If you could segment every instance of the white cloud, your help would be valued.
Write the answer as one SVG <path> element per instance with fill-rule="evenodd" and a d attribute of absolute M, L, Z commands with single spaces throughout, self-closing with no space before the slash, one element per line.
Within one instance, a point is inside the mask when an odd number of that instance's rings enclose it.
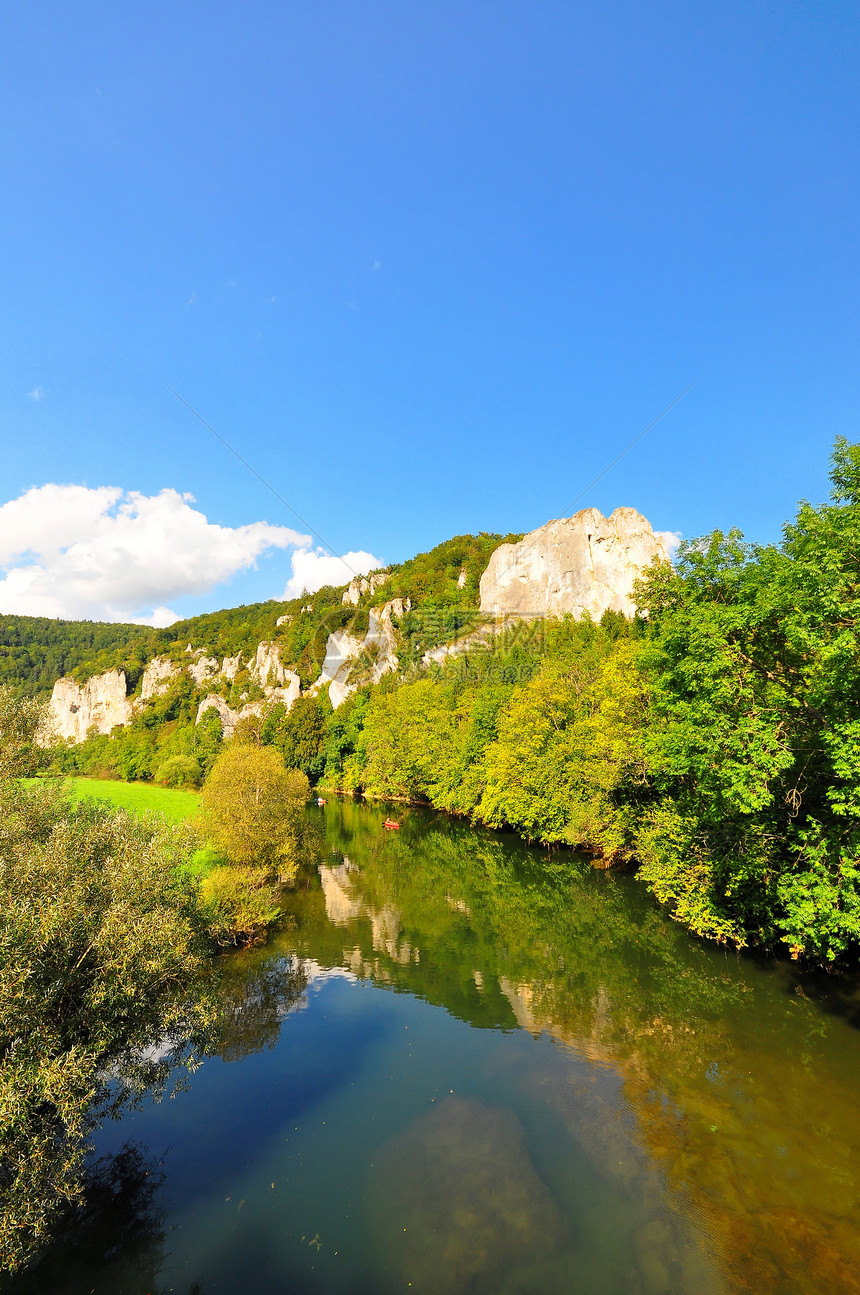
<path fill-rule="evenodd" d="M 232 528 L 210 523 L 203 513 L 191 507 L 193 497 L 168 488 L 153 496 L 109 486 L 94 488 L 72 485 L 49 484 L 29 490 L 0 509 L 0 612 L 109 620 L 140 620 L 150 624 L 167 624 L 177 618 L 166 603 L 184 595 L 200 595 L 252 566 L 267 551 L 297 546 L 307 553 L 312 539 L 287 527 L 258 522 Z"/>
<path fill-rule="evenodd" d="M 160 606 L 155 608 L 151 614 L 143 617 L 128 617 L 128 623 L 138 624 L 162 628 L 168 627 L 180 619 L 179 614 L 167 607 Z"/>
<path fill-rule="evenodd" d="M 674 560 L 675 555 L 683 537 L 682 532 L 662 531 L 656 531 L 655 533 L 658 537 L 662 538 L 667 548 L 670 560 Z"/>
<path fill-rule="evenodd" d="M 308 547 L 298 549 L 291 557 L 293 573 L 284 592 L 284 600 L 298 597 L 304 592 L 312 593 L 326 585 L 339 586 L 350 581 L 357 575 L 362 575 L 385 566 L 384 562 L 367 551 L 350 551 L 339 557 L 328 554 L 319 548 L 313 549 Z"/>
<path fill-rule="evenodd" d="M 43 392 L 37 387 L 27 393 L 29 398 L 37 402 L 41 401 L 43 398 Z"/>

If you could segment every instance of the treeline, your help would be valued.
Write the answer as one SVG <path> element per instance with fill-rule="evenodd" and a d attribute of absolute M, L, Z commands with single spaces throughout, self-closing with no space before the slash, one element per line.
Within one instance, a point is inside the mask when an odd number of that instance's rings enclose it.
<path fill-rule="evenodd" d="M 90 673 L 98 673 L 101 668 L 110 668 L 118 659 L 134 653 L 138 646 L 157 641 L 157 632 L 141 626 L 80 621 L 55 620 L 43 617 L 1 615 L 0 620 L 0 685 L 12 685 L 20 695 L 33 696 L 50 691 L 56 679 L 72 673 L 82 666 L 88 667 Z"/>
<path fill-rule="evenodd" d="M 684 544 L 674 567 L 655 567 L 641 580 L 637 596 L 642 617 L 632 621 L 608 613 L 600 624 L 569 619 L 522 624 L 428 672 L 415 652 L 401 656 L 402 675 L 358 690 L 334 713 L 324 692 L 249 722 L 252 740 L 279 747 L 287 764 L 327 787 L 376 797 L 414 800 L 543 842 L 568 844 L 636 864 L 640 877 L 681 922 L 702 936 L 736 944 L 786 945 L 793 955 L 829 962 L 858 954 L 860 926 L 860 446 L 838 441 L 833 454 L 832 499 L 816 508 L 805 502 L 777 545 L 751 546 L 735 531 Z M 202 779 L 216 754 L 221 734 L 193 724 L 193 697 L 178 686 L 153 711 L 108 739 L 99 739 L 61 757 L 84 771 L 152 778 L 170 756 L 191 758 Z M 453 549 L 439 566 L 448 588 L 464 557 Z"/>
<path fill-rule="evenodd" d="M 331 786 L 375 796 L 410 798 L 545 842 L 562 842 L 637 863 L 640 877 L 677 918 L 698 934 L 725 942 L 787 945 L 793 955 L 829 962 L 858 953 L 860 934 L 860 447 L 839 439 L 832 458 L 832 500 L 816 507 L 804 502 L 778 545 L 748 545 L 736 531 L 683 545 L 676 566 L 654 568 L 641 582 L 637 599 L 648 622 L 551 622 L 512 633 L 428 676 L 360 691 L 329 717 L 312 698 L 270 725 L 266 737 L 282 746 L 288 759 Z"/>

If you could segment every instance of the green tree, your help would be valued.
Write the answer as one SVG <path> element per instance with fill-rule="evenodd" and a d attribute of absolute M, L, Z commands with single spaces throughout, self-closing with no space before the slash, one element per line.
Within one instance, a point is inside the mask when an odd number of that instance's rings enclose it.
<path fill-rule="evenodd" d="M 804 502 L 780 545 L 763 548 L 744 544 L 739 533 L 717 534 L 683 547 L 676 573 L 661 569 L 644 582 L 639 597 L 652 622 L 647 653 L 653 696 L 651 751 L 657 800 L 644 816 L 638 840 L 642 877 L 679 917 L 701 933 L 735 941 L 783 939 L 793 953 L 833 961 L 860 944 L 860 449 L 840 439 L 833 450 L 831 502 L 816 507 Z"/>
<path fill-rule="evenodd" d="M 327 696 L 306 695 L 295 699 L 289 709 L 282 705 L 277 705 L 264 721 L 262 733 L 263 741 L 273 743 L 281 752 L 287 767 L 302 770 L 312 782 L 319 781 L 325 766 L 326 721 L 333 712 Z"/>
<path fill-rule="evenodd" d="M 310 796 L 308 777 L 300 771 L 286 769 L 280 753 L 273 748 L 238 743 L 234 741 L 218 756 L 203 790 L 202 805 L 211 836 L 217 847 L 235 864 L 260 866 L 282 877 L 294 875 L 299 863 L 304 821 L 304 808 Z"/>
<path fill-rule="evenodd" d="M 72 806 L 61 784 L 43 781 L 23 782 L 14 774 L 31 769 L 36 729 L 39 709 L 28 710 L 6 746 L 7 727 L 0 737 L 0 920 L 0 1253 L 7 1268 L 19 1267 L 49 1233 L 54 1220 L 78 1194 L 86 1134 L 122 1093 L 165 1082 L 172 1062 L 187 1054 L 188 1040 L 203 1023 L 207 1011 L 194 983 L 207 947 L 199 916 L 196 887 L 178 868 L 191 851 L 188 836 L 157 821 L 143 822 L 88 800 Z M 0 714 L 8 714 L 9 694 L 0 689 Z M 161 1048 L 156 1061 L 150 1049 L 157 1041 Z"/>
<path fill-rule="evenodd" d="M 201 779 L 201 770 L 199 762 L 192 756 L 182 755 L 174 755 L 165 760 L 158 768 L 155 775 L 155 781 L 161 785 L 174 788 L 199 786 Z"/>
<path fill-rule="evenodd" d="M 498 737 L 485 751 L 483 773 L 486 786 L 477 808 L 479 818 L 493 826 L 510 826 L 530 838 L 592 848 L 611 858 L 630 843 L 626 820 L 618 805 L 618 795 L 625 784 L 641 784 L 646 773 L 642 736 L 647 714 L 647 685 L 640 669 L 636 644 L 620 639 L 612 649 L 608 636 L 595 637 L 591 649 L 548 661 L 536 677 L 516 692 L 498 721 Z"/>

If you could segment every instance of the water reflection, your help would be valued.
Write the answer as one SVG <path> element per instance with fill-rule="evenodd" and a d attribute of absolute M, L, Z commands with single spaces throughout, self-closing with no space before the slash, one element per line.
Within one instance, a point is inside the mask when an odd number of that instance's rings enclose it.
<path fill-rule="evenodd" d="M 515 840 L 415 811 L 402 812 L 400 833 L 383 831 L 384 809 L 330 802 L 317 822 L 325 827 L 325 858 L 305 876 L 288 901 L 294 925 L 268 946 L 222 961 L 207 1060 L 183 1097 L 125 1119 L 145 1147 L 101 1171 L 109 1186 L 93 1193 L 92 1223 L 48 1257 L 50 1279 L 14 1291 L 181 1293 L 195 1280 L 204 1289 L 344 1293 L 396 1291 L 513 1294 L 576 1290 L 579 1295 L 828 1294 L 860 1291 L 860 1200 L 858 1193 L 860 1039 L 856 985 L 799 975 L 796 967 L 726 954 L 693 940 L 658 909 L 630 876 L 595 871 L 575 855 L 530 849 Z M 91 1268 L 86 1288 L 62 1277 L 76 1265 Z"/>
<path fill-rule="evenodd" d="M 307 976 L 301 964 L 289 959 L 273 959 L 264 950 L 248 950 L 220 960 L 218 980 L 217 1011 L 206 1041 L 206 1053 L 229 1062 L 275 1047 L 284 1017 L 300 1000 L 307 986 Z"/>
<path fill-rule="evenodd" d="M 162 1279 L 168 1256 L 166 1251 L 168 1211 L 159 1194 L 166 1177 L 167 1154 L 158 1160 L 133 1141 L 114 1153 L 86 1157 L 80 1177 L 80 1202 L 65 1209 L 51 1228 L 50 1242 L 24 1272 L 13 1277 L 0 1275 L 0 1292 L 17 1295 L 56 1292 L 66 1295 L 134 1295 L 186 1290 Z M 296 960 L 253 952 L 219 958 L 207 975 L 185 989 L 204 1010 L 198 1014 L 206 1023 L 189 1035 L 159 1039 L 143 1052 L 128 1057 L 104 1081 L 90 1111 L 88 1130 L 93 1139 L 106 1121 L 118 1121 L 148 1099 L 158 1102 L 190 1089 L 190 1075 L 206 1057 L 234 1061 L 275 1047 L 284 1017 L 301 1000 L 307 985 L 305 970 Z M 50 1192 L 52 1168 L 50 1149 L 40 1149 L 40 1171 Z M 61 1162 L 65 1146 L 62 1131 L 57 1129 L 55 1156 Z M 192 1282 L 187 1295 L 202 1295 L 201 1284 Z"/>
<path fill-rule="evenodd" d="M 156 1295 L 167 1287 L 163 1279 L 166 1262 L 166 1213 L 157 1200 L 165 1177 L 162 1165 L 139 1144 L 129 1143 L 118 1152 L 89 1160 L 84 1171 L 82 1205 L 66 1212 L 59 1220 L 52 1249 L 13 1284 L 16 1295 L 40 1295 L 61 1289 L 69 1295 L 127 1295 L 146 1291 Z M 188 1290 L 188 1295 L 203 1295 L 197 1283 Z"/>
<path fill-rule="evenodd" d="M 588 1065 L 611 1069 L 621 1082 L 624 1115 L 608 1109 L 585 1081 L 534 1076 L 571 1137 L 630 1197 L 651 1197 L 664 1183 L 671 1214 L 642 1224 L 640 1236 L 653 1238 L 650 1289 L 704 1289 L 702 1275 L 678 1285 L 679 1242 L 667 1238 L 681 1215 L 707 1234 L 730 1287 L 753 1292 L 860 1290 L 856 1267 L 860 1258 L 858 1039 L 844 1022 L 858 1018 L 856 984 L 847 980 L 825 983 L 785 965 L 736 957 L 694 941 L 640 893 L 633 878 L 593 871 L 574 856 L 533 851 L 509 839 L 412 811 L 397 835 L 380 831 L 382 812 L 348 804 L 327 808 L 329 856 L 316 891 L 302 897 L 297 944 L 380 984 L 416 993 L 476 1026 L 521 1027 L 536 1035 L 546 1032 Z"/>

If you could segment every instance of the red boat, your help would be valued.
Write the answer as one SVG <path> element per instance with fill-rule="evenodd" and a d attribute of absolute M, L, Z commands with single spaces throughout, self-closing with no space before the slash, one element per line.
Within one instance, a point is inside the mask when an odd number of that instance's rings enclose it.
<path fill-rule="evenodd" d="M 400 823 L 396 821 L 387 818 L 384 822 L 384 827 L 389 830 L 395 829 L 399 829 Z"/>

